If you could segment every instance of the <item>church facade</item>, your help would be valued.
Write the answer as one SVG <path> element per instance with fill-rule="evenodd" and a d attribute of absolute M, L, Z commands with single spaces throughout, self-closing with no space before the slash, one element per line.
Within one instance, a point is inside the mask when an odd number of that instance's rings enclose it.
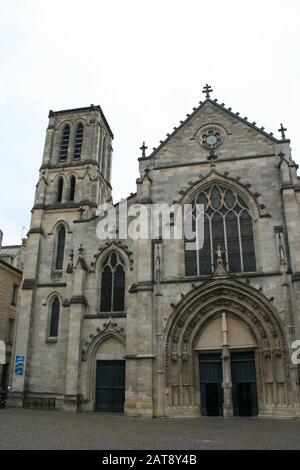
<path fill-rule="evenodd" d="M 101 240 L 97 235 L 97 227 L 101 218 L 97 211 L 98 204 L 111 203 L 112 132 L 99 105 L 50 113 L 42 164 L 38 181 L 28 237 L 18 320 L 14 367 L 9 403 L 14 406 L 51 406 L 68 411 L 123 411 L 130 416 L 158 417 L 239 416 L 300 417 L 299 366 L 292 359 L 294 341 L 300 338 L 300 182 L 283 125 L 278 139 L 210 97 L 211 90 L 207 85 L 205 100 L 147 156 L 145 144 L 139 162 L 140 176 L 137 180 L 137 191 L 127 198 L 128 209 L 138 204 L 150 210 L 153 204 L 190 204 L 193 211 L 199 203 L 204 207 L 204 229 L 203 244 L 194 239 L 195 249 L 187 249 L 186 239 L 114 237 Z"/>

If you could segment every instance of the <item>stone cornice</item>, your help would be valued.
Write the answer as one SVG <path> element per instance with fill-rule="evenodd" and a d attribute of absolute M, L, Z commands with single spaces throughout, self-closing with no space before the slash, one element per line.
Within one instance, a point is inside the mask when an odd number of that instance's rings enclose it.
<path fill-rule="evenodd" d="M 36 280 L 35 279 L 31 279 L 27 278 L 23 280 L 22 289 L 23 290 L 33 290 L 35 288 L 36 284 Z"/>
<path fill-rule="evenodd" d="M 205 165 L 209 166 L 212 164 L 207 160 L 202 160 L 204 161 L 191 162 L 187 162 L 175 164 L 166 165 L 162 165 L 151 168 L 154 171 L 165 169 L 171 169 L 181 167 L 197 166 L 201 165 Z M 237 161 L 241 160 L 258 159 L 264 158 L 277 157 L 276 156 L 275 152 L 274 154 L 256 155 L 245 156 L 231 157 L 218 157 L 217 162 L 216 160 L 216 165 L 220 162 Z"/>
<path fill-rule="evenodd" d="M 85 296 L 83 295 L 75 295 L 74 297 L 73 295 L 69 302 L 70 305 L 77 305 L 75 304 L 87 305 L 87 301 Z"/>
<path fill-rule="evenodd" d="M 82 206 L 80 205 L 85 205 L 91 207 L 96 208 L 98 207 L 96 203 L 94 202 L 85 200 L 83 203 L 84 204 L 71 202 L 61 203 L 47 204 L 49 205 L 43 204 L 35 204 L 32 209 L 33 210 L 57 210 L 62 209 L 60 210 L 71 209 L 78 209 Z"/>
<path fill-rule="evenodd" d="M 132 284 L 129 288 L 129 293 L 134 293 L 146 291 L 153 291 L 153 281 L 143 281 L 145 282 L 140 282 L 136 284 Z"/>

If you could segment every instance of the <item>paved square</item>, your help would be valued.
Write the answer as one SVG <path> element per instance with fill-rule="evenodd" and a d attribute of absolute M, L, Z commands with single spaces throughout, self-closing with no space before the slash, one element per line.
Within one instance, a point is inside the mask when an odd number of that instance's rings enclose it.
<path fill-rule="evenodd" d="M 264 419 L 258 418 L 234 418 L 230 419 L 218 418 L 168 419 L 151 419 L 129 418 L 119 414 L 86 413 L 72 414 L 67 414 L 55 411 L 47 411 L 9 408 L 0 411 L 0 450 L 7 449 L 116 449 L 232 449 L 300 449 L 300 421 Z"/>

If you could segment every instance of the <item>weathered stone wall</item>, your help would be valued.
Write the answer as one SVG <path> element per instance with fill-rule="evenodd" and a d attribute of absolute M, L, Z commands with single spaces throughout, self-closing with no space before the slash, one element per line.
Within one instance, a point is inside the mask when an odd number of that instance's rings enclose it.
<path fill-rule="evenodd" d="M 183 241 L 179 240 L 164 240 L 160 242 L 161 264 L 159 278 L 155 269 L 154 240 L 100 241 L 96 235 L 97 219 L 95 213 L 98 203 L 110 200 L 111 133 L 100 111 L 94 107 L 80 111 L 50 114 L 43 162 L 32 218 L 28 252 L 25 267 L 25 288 L 22 292 L 18 333 L 17 352 L 26 356 L 26 380 L 15 378 L 14 385 L 16 394 L 56 395 L 58 405 L 67 410 L 77 409 L 79 395 L 82 409 L 93 410 L 95 403 L 95 364 L 98 357 L 126 358 L 126 390 L 125 413 L 135 416 L 189 416 L 199 414 L 199 383 L 195 388 L 184 370 L 173 367 L 174 381 L 185 382 L 183 405 L 178 404 L 167 385 L 166 362 L 172 351 L 167 350 L 166 336 L 178 305 L 208 281 L 210 276 L 185 277 Z M 266 415 L 293 416 L 300 408 L 294 369 L 278 367 L 274 396 L 265 371 L 271 360 L 288 362 L 292 339 L 300 335 L 300 290 L 299 201 L 300 187 L 295 165 L 291 158 L 289 144 L 259 130 L 209 100 L 149 158 L 140 159 L 140 177 L 137 182 L 137 195 L 128 199 L 128 205 L 141 201 L 149 209 L 152 203 L 187 203 L 205 185 L 214 182 L 233 187 L 247 202 L 253 221 L 257 267 L 256 273 L 239 273 L 235 279 L 248 287 L 252 295 L 266 305 L 282 329 L 284 338 L 279 345 L 274 327 L 269 325 L 266 311 L 260 333 L 269 328 L 266 339 L 260 338 L 258 358 L 260 362 L 259 392 Z M 99 314 L 101 260 L 111 250 L 117 250 L 126 265 L 125 315 L 106 318 Z M 73 129 L 79 119 L 86 124 L 81 162 L 71 162 L 72 144 L 66 163 L 57 163 L 61 130 L 65 122 L 70 122 Z M 47 342 L 47 329 L 49 314 L 49 300 L 55 292 L 62 303 L 57 342 Z M 200 145 L 203 132 L 209 125 L 218 126 L 224 142 L 216 151 L 215 163 L 208 159 L 209 150 Z M 67 226 L 63 271 L 57 272 L 54 268 L 57 229 L 62 222 Z M 77 175 L 75 203 L 66 202 L 70 174 Z M 58 206 L 55 201 L 58 175 L 65 179 L 63 202 Z M 188 367 L 191 374 L 197 369 L 197 358 L 193 352 Z M 279 233 L 284 244 L 284 260 L 279 253 Z M 264 340 L 271 349 L 263 354 Z M 74 256 L 73 261 L 68 256 L 72 249 Z M 173 403 L 173 409 L 168 408 L 167 403 Z"/>

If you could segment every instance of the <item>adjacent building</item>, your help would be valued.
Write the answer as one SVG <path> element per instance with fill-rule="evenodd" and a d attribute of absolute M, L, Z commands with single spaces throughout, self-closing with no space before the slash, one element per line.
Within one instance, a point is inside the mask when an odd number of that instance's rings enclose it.
<path fill-rule="evenodd" d="M 21 284 L 23 263 L 26 241 L 24 240 L 22 245 L 2 246 L 2 238 L 3 234 L 0 230 L 0 339 L 5 345 L 5 363 L 0 365 L 0 389 L 6 389 L 9 385 L 9 380 L 12 362 L 13 345 L 16 321 L 17 319 L 17 309 L 19 289 Z"/>

